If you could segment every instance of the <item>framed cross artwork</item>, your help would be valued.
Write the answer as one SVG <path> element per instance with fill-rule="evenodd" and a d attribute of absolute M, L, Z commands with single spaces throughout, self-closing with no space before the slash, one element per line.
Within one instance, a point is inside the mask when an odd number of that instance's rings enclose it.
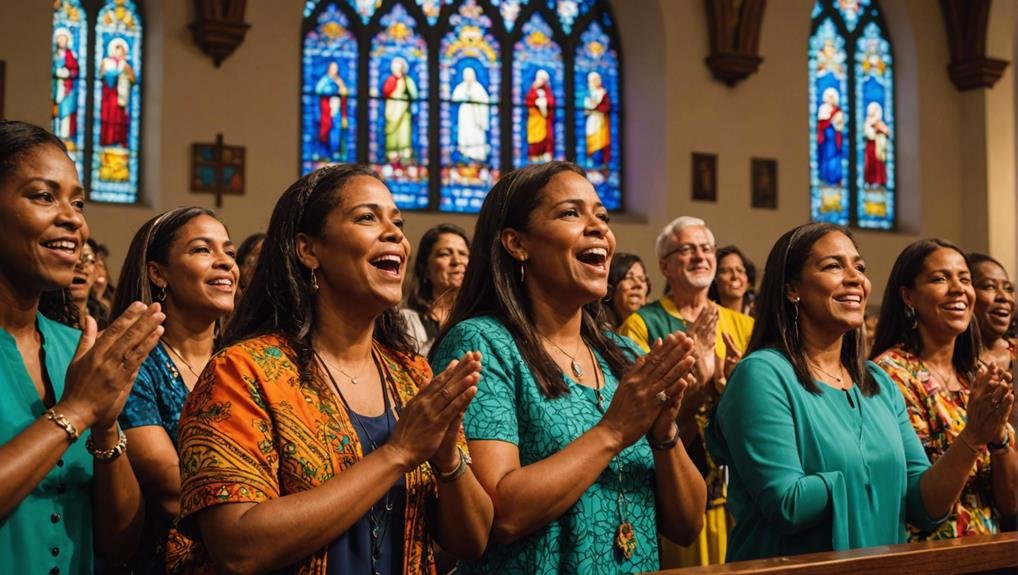
<path fill-rule="evenodd" d="M 224 145 L 224 140 L 221 132 L 214 143 L 192 143 L 191 166 L 191 191 L 195 193 L 214 193 L 217 208 L 222 207 L 222 195 L 243 195 L 245 187 L 245 174 L 246 152 L 245 147 Z"/>

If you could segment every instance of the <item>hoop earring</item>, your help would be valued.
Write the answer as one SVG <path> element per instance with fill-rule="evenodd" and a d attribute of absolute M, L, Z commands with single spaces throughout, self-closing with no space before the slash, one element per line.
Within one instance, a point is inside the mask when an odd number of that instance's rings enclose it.
<path fill-rule="evenodd" d="M 319 286 L 316 274 L 316 269 L 312 268 L 311 271 L 311 292 L 314 294 L 319 291 Z"/>
<path fill-rule="evenodd" d="M 521 284 L 525 284 L 525 266 L 526 260 L 521 260 L 520 263 L 520 280 Z"/>
<path fill-rule="evenodd" d="M 166 298 L 166 288 L 163 286 L 157 286 L 158 290 L 153 296 L 155 301 L 159 302 L 163 302 Z"/>
<path fill-rule="evenodd" d="M 910 322 L 910 328 L 913 330 L 917 329 L 918 321 L 916 312 L 914 308 L 906 305 L 905 309 L 904 314 L 906 321 Z"/>

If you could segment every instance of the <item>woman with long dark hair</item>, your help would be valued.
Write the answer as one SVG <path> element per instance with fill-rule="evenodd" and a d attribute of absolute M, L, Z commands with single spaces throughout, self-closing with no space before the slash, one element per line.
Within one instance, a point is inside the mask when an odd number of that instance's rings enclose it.
<path fill-rule="evenodd" d="M 62 141 L 39 127 L 17 121 L 0 121 L 0 228 L 5 232 L 0 247 L 0 470 L 0 572 L 93 573 L 96 550 L 110 566 L 124 561 L 136 546 L 143 514 L 139 489 L 126 454 L 126 440 L 115 423 L 140 364 L 162 334 L 160 305 L 148 306 L 135 302 L 97 338 L 97 324 L 91 317 L 84 319 L 82 332 L 66 326 L 78 324 L 76 309 L 69 305 L 62 325 L 38 313 L 41 294 L 69 288 L 89 230 L 83 214 L 86 198 L 73 163 Z"/>
<path fill-rule="evenodd" d="M 809 223 L 796 228 L 779 237 L 768 257 L 757 305 L 757 319 L 746 355 L 734 370 L 708 429 L 708 446 L 716 462 L 730 466 L 729 508 L 737 521 L 729 539 L 727 559 L 733 561 L 906 542 L 906 523 L 928 533 L 945 518 L 961 491 L 976 456 L 963 447 L 947 451 L 932 467 L 911 425 L 903 398 L 888 376 L 863 356 L 864 312 L 871 285 L 853 237 L 845 227 L 824 223 Z M 977 440 L 993 435 L 997 422 L 982 420 L 969 424 Z M 992 379 L 984 384 L 988 394 L 1006 393 L 1006 383 Z"/>
<path fill-rule="evenodd" d="M 613 330 L 617 330 L 630 315 L 645 305 L 651 289 L 651 285 L 643 262 L 637 255 L 618 251 L 612 258 L 609 274 L 607 293 L 603 299 L 607 325 Z"/>
<path fill-rule="evenodd" d="M 167 548 L 171 524 L 179 513 L 180 477 L 177 449 L 179 415 L 185 399 L 214 350 L 220 322 L 233 310 L 238 274 L 233 244 L 225 227 L 211 210 L 201 207 L 179 207 L 152 218 L 136 232 L 121 270 L 113 310 L 116 314 L 132 301 L 160 302 L 166 316 L 163 336 L 143 364 L 119 419 L 132 446 L 132 462 L 146 502 L 146 527 L 141 549 L 132 562 L 136 573 L 166 573 L 167 550 L 174 555 L 182 554 L 185 541 L 174 533 L 172 544 Z"/>
<path fill-rule="evenodd" d="M 905 399 L 909 417 L 931 461 L 940 461 L 950 452 L 962 451 L 970 463 L 961 498 L 952 505 L 948 519 L 934 532 L 910 531 L 911 540 L 944 539 L 1000 532 L 1001 519 L 1018 514 L 1018 452 L 1013 448 L 1014 432 L 1006 423 L 1012 407 L 1011 375 L 995 365 L 979 367 L 980 335 L 972 315 L 977 295 L 966 256 L 955 244 L 941 239 L 924 239 L 907 246 L 896 260 L 888 280 L 871 356 L 897 385 Z M 992 394 L 987 378 L 999 379 L 1002 383 Z"/>
<path fill-rule="evenodd" d="M 1014 372 L 1018 358 L 1018 341 L 1010 334 L 1014 328 L 1016 304 L 1015 285 L 1000 262 L 988 255 L 971 252 L 968 256 L 976 296 L 974 314 L 979 328 L 981 344 L 980 359 L 985 365 L 994 364 L 1006 371 Z"/>
<path fill-rule="evenodd" d="M 713 301 L 724 307 L 752 316 L 753 312 L 754 285 L 756 272 L 755 267 L 735 245 L 720 247 L 716 251 L 717 272 L 708 292 L 708 297 Z"/>
<path fill-rule="evenodd" d="M 485 547 L 492 518 L 492 503 L 474 476 L 461 431 L 462 414 L 475 394 L 481 357 L 467 352 L 433 381 L 427 363 L 414 352 L 397 309 L 410 247 L 402 231 L 403 219 L 387 187 L 367 168 L 343 164 L 318 169 L 295 182 L 276 203 L 256 272 L 224 336 L 224 349 L 212 358 L 186 402 L 180 419 L 181 529 L 202 540 L 204 548 L 193 550 L 192 561 L 207 559 L 229 572 L 265 572 L 287 567 L 303 573 L 429 573 L 434 569 L 433 542 L 457 557 L 477 557 Z"/>
<path fill-rule="evenodd" d="M 402 313 L 410 334 L 417 344 L 418 354 L 427 355 L 440 328 L 449 315 L 460 289 L 469 259 L 469 240 L 464 230 L 452 224 L 440 224 L 429 230 L 422 236 L 411 274 L 405 308 Z"/>
<path fill-rule="evenodd" d="M 603 318 L 598 317 L 615 245 L 606 210 L 579 166 L 558 161 L 525 167 L 504 175 L 488 194 L 478 217 L 467 275 L 449 324 L 432 349 L 431 365 L 442 366 L 466 351 L 480 351 L 484 359 L 477 396 L 467 411 L 464 423 L 479 479 L 494 501 L 496 510 L 491 543 L 482 560 L 461 565 L 460 573 L 613 573 L 659 569 L 657 532 L 681 543 L 689 542 L 699 533 L 706 496 L 703 480 L 686 454 L 674 423 L 694 360 L 691 339 L 680 333 L 669 335 L 643 359 L 633 343 L 602 329 Z"/>

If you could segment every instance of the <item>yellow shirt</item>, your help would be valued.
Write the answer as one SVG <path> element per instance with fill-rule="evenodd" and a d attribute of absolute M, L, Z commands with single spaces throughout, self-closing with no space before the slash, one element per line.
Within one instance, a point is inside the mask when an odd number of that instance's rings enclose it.
<path fill-rule="evenodd" d="M 716 331 L 715 352 L 720 358 L 724 358 L 725 352 L 725 346 L 722 334 L 730 335 L 741 353 L 746 351 L 754 324 L 753 318 L 739 312 L 718 305 L 719 314 Z M 646 352 L 650 352 L 650 342 L 663 334 L 657 334 L 651 339 L 645 320 L 637 313 L 633 313 L 626 320 L 620 328 L 619 333 L 633 340 Z M 682 316 L 671 299 L 666 297 L 658 301 L 667 313 L 685 323 L 691 322 Z"/>

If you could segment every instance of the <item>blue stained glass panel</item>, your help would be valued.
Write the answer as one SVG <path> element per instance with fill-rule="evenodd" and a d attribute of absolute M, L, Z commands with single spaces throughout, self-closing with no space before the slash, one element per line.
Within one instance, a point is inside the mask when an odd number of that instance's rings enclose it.
<path fill-rule="evenodd" d="M 847 29 L 850 33 L 854 31 L 862 15 L 870 3 L 870 0 L 833 0 L 837 11 L 842 17 L 845 23 Z"/>
<path fill-rule="evenodd" d="M 474 0 L 467 0 L 450 19 L 450 30 L 442 39 L 440 47 L 439 87 L 440 97 L 441 192 L 439 209 L 443 211 L 470 212 L 478 211 L 488 191 L 499 177 L 500 137 L 498 106 L 501 74 L 499 45 L 491 33 L 491 21 Z"/>
<path fill-rule="evenodd" d="M 361 18 L 362 22 L 368 23 L 377 10 L 382 5 L 382 0 L 347 0 Z"/>
<path fill-rule="evenodd" d="M 565 76 L 562 51 L 552 38 L 552 28 L 536 13 L 522 28 L 523 35 L 514 47 L 514 60 L 512 80 L 513 122 L 513 166 L 520 167 L 530 163 L 543 162 L 565 158 L 565 140 L 564 113 L 566 101 L 564 88 Z"/>
<path fill-rule="evenodd" d="M 51 129 L 65 144 L 81 179 L 85 178 L 84 162 L 86 102 L 87 91 L 85 83 L 87 60 L 88 25 L 87 16 L 78 0 L 64 0 L 56 3 L 53 18 L 52 56 L 51 67 Z"/>
<path fill-rule="evenodd" d="M 595 5 L 595 0 L 548 0 L 549 7 L 556 12 L 563 30 L 566 34 L 570 34 L 577 20 L 588 12 Z"/>
<path fill-rule="evenodd" d="M 315 26 L 305 36 L 302 57 L 302 108 L 301 167 L 304 174 L 331 163 L 356 161 L 356 142 L 358 47 L 356 39 L 349 29 L 348 19 L 335 3 L 330 3 L 319 13 Z"/>
<path fill-rule="evenodd" d="M 369 163 L 386 182 L 398 206 L 405 209 L 424 209 L 428 207 L 428 124 L 429 120 L 427 100 L 428 88 L 428 52 L 426 42 L 416 31 L 417 24 L 403 6 L 396 4 L 381 20 L 382 30 L 372 39 L 369 66 Z"/>
<path fill-rule="evenodd" d="M 621 210 L 620 133 L 620 119 L 619 64 L 617 52 L 606 29 L 611 23 L 606 16 L 601 20 L 594 20 L 580 38 L 575 60 L 576 153 L 576 161 L 587 171 L 587 175 L 605 206 L 610 210 Z"/>
<path fill-rule="evenodd" d="M 305 0 L 303 10 L 303 17 L 306 18 L 310 17 L 320 0 Z"/>
<path fill-rule="evenodd" d="M 490 0 L 493 5 L 499 10 L 506 31 L 512 31 L 520 14 L 521 9 L 529 3 L 529 0 Z"/>
<path fill-rule="evenodd" d="M 98 12 L 95 27 L 95 65 L 92 139 L 93 139 L 90 200 L 120 203 L 134 203 L 138 200 L 142 66 L 142 24 L 134 0 L 108 0 Z"/>
<path fill-rule="evenodd" d="M 848 106 L 847 69 L 848 64 L 844 40 L 830 19 L 826 19 L 819 25 L 809 41 L 808 75 L 809 79 L 809 106 L 811 197 L 811 216 L 813 220 L 849 225 L 848 161 L 848 146 L 847 125 L 852 116 Z"/>
<path fill-rule="evenodd" d="M 856 208 L 857 226 L 865 228 L 890 229 L 894 226 L 895 202 L 895 147 L 894 143 L 895 125 L 893 94 L 893 64 L 890 44 L 883 35 L 878 25 L 872 22 L 866 25 L 857 41 L 855 54 L 856 128 L 857 203 Z"/>
<path fill-rule="evenodd" d="M 452 4 L 453 0 L 416 0 L 417 3 L 421 8 L 427 20 L 430 25 L 435 25 L 440 15 L 441 9 L 443 5 L 448 5 Z"/>

